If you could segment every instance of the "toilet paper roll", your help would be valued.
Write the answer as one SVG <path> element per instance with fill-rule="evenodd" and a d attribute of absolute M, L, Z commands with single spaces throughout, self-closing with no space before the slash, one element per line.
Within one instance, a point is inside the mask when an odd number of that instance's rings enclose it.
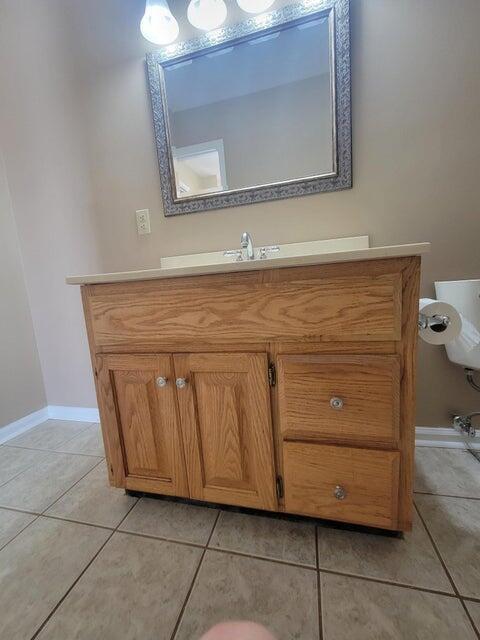
<path fill-rule="evenodd" d="M 419 335 L 426 343 L 437 345 L 444 345 L 452 341 L 460 335 L 462 328 L 462 321 L 459 312 L 451 305 L 447 303 L 427 298 L 423 298 L 419 300 L 419 311 L 429 317 L 437 315 L 440 316 L 448 316 L 450 320 L 449 326 L 440 328 L 436 327 L 431 327 L 424 329 L 419 329 Z"/>

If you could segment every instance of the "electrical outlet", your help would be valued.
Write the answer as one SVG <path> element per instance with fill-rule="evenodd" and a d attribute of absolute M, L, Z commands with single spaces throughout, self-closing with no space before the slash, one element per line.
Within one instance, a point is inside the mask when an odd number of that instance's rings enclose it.
<path fill-rule="evenodd" d="M 137 229 L 138 235 L 150 234 L 151 230 L 150 225 L 149 209 L 144 209 L 142 210 L 136 210 L 136 219 Z"/>

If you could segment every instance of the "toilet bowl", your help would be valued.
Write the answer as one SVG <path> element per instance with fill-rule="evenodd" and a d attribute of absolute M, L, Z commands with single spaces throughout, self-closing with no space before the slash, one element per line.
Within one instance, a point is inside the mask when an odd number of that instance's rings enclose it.
<path fill-rule="evenodd" d="M 437 300 L 449 303 L 459 311 L 462 317 L 462 331 L 459 337 L 445 345 L 448 357 L 453 362 L 465 368 L 480 370 L 480 279 L 470 280 L 448 281 L 435 282 L 435 287 Z"/>

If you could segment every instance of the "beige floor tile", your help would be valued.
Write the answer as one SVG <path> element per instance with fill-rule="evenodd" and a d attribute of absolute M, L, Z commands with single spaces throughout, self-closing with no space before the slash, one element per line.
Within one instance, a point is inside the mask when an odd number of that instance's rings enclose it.
<path fill-rule="evenodd" d="M 39 636 L 39 640 L 169 640 L 186 597 L 201 555 L 200 549 L 189 546 L 124 534 L 116 533 L 75 586 Z"/>
<path fill-rule="evenodd" d="M 47 421 L 33 428 L 8 442 L 8 445 L 35 449 L 52 450 L 64 444 L 76 436 L 89 427 L 93 423 L 85 422 L 55 420 L 47 420 Z"/>
<path fill-rule="evenodd" d="M 13 507 L 35 512 L 41 512 L 47 508 L 78 480 L 97 464 L 102 459 L 93 457 L 59 453 L 48 452 L 39 463 L 18 475 L 0 488 L 0 506 Z"/>
<path fill-rule="evenodd" d="M 1 637 L 10 640 L 29 640 L 80 574 L 110 534 L 109 530 L 44 518 L 39 518 L 21 533 L 0 552 L 0 583 Z"/>
<path fill-rule="evenodd" d="M 452 587 L 425 529 L 419 517 L 415 514 L 412 532 L 404 534 L 403 539 L 359 532 L 342 530 L 325 527 L 318 527 L 318 547 L 320 568 L 426 588 L 449 592 L 453 592 Z"/>
<path fill-rule="evenodd" d="M 46 514 L 91 524 L 115 528 L 137 501 L 137 498 L 125 495 L 124 490 L 110 487 L 108 481 L 108 474 L 105 461 L 94 468 L 70 490 L 47 510 Z"/>
<path fill-rule="evenodd" d="M 220 548 L 262 557 L 271 558 L 316 567 L 315 540 L 315 525 L 307 523 L 233 512 L 222 511 L 216 526 L 209 546 L 213 548 Z"/>
<path fill-rule="evenodd" d="M 207 550 L 177 633 L 176 640 L 190 640 L 197 639 L 209 628 L 220 621 L 248 619 L 263 624 L 280 640 L 318 640 L 318 604 L 316 571 L 256 558 L 232 555 L 224 552 Z"/>
<path fill-rule="evenodd" d="M 419 492 L 449 495 L 454 496 L 480 498 L 480 463 L 467 451 L 456 449 L 417 447 L 415 452 L 416 468 L 415 491 Z"/>
<path fill-rule="evenodd" d="M 461 595 L 480 598 L 480 501 L 458 498 L 451 498 L 435 496 L 417 495 L 415 500 L 420 512 Z"/>
<path fill-rule="evenodd" d="M 197 544 L 206 545 L 218 513 L 217 509 L 154 499 L 142 498 L 133 509 L 122 524 L 120 530 L 127 531 Z"/>
<path fill-rule="evenodd" d="M 4 547 L 7 543 L 32 522 L 35 520 L 36 516 L 28 514 L 4 509 L 0 509 L 0 549 Z"/>
<path fill-rule="evenodd" d="M 104 457 L 105 453 L 101 431 L 100 424 L 93 424 L 65 444 L 58 447 L 56 450 L 64 452 L 100 456 Z"/>
<path fill-rule="evenodd" d="M 2 446 L 0 449 L 0 485 L 4 484 L 23 471 L 36 464 L 47 454 L 42 451 L 38 451 L 8 446 Z"/>
<path fill-rule="evenodd" d="M 350 577 L 321 573 L 323 635 L 324 640 L 345 640 L 349 639 L 362 640 L 451 640 L 458 637 L 464 640 L 475 640 L 476 636 L 460 601 L 452 597 L 418 591 L 413 589 L 377 583 Z"/>
<path fill-rule="evenodd" d="M 465 602 L 468 610 L 479 633 L 480 633 L 480 602 Z"/>

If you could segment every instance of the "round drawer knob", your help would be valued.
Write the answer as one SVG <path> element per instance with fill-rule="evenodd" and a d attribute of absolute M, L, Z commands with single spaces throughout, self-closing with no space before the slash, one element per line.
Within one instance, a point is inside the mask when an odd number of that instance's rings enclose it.
<path fill-rule="evenodd" d="M 163 377 L 164 376 L 160 376 L 156 378 L 156 383 L 157 387 L 162 388 L 166 386 L 167 384 L 167 378 Z"/>
<path fill-rule="evenodd" d="M 334 490 L 334 495 L 337 500 L 342 500 L 346 498 L 347 494 L 347 492 L 345 488 L 339 485 L 337 485 Z"/>
<path fill-rule="evenodd" d="M 336 397 L 332 397 L 330 401 L 330 406 L 334 409 L 339 410 L 343 408 L 344 404 L 344 402 L 342 398 Z"/>
<path fill-rule="evenodd" d="M 176 381 L 176 386 L 178 389 L 182 389 L 186 387 L 187 382 L 185 378 L 177 378 Z"/>

